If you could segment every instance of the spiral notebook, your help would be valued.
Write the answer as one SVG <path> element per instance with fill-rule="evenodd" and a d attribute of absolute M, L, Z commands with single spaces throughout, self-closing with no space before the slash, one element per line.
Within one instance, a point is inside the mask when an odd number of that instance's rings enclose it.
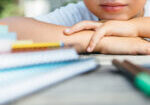
<path fill-rule="evenodd" d="M 0 90 L 0 105 L 8 104 L 9 102 L 13 102 L 16 100 L 21 98 L 21 97 L 29 95 L 42 89 L 48 87 L 65 80 L 78 75 L 81 74 L 91 71 L 95 70 L 98 66 L 95 60 L 93 59 L 78 59 L 80 60 L 64 61 L 66 62 L 56 63 L 50 63 L 33 66 L 29 66 L 27 67 L 10 69 L 2 71 L 0 71 L 0 85 L 1 83 Z"/>
<path fill-rule="evenodd" d="M 70 48 L 60 48 L 62 49 L 48 50 L 43 51 L 25 52 L 13 53 L 1 54 L 0 57 L 1 60 L 0 65 L 0 105 L 3 105 L 21 98 L 21 97 L 29 95 L 42 89 L 53 85 L 57 83 L 65 80 L 78 75 L 86 72 L 95 70 L 95 69 L 98 65 L 94 59 L 79 59 L 79 56 L 75 50 L 76 49 Z"/>
<path fill-rule="evenodd" d="M 12 68 L 26 66 L 36 65 L 40 64 L 49 63 L 65 61 L 70 60 L 78 59 L 79 57 L 76 51 L 74 50 L 76 49 L 70 48 L 72 49 L 68 48 L 61 48 L 63 49 L 51 50 L 42 51 L 28 52 L 24 52 L 14 53 L 2 54 L 1 53 L 0 58 L 2 61 L 0 63 L 0 70 L 2 70 Z"/>

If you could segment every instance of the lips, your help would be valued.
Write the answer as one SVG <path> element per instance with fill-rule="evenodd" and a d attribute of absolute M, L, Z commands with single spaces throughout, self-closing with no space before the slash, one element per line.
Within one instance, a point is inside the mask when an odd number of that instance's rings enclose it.
<path fill-rule="evenodd" d="M 102 9 L 108 12 L 116 12 L 120 11 L 127 6 L 126 4 L 118 3 L 105 3 L 100 5 Z"/>

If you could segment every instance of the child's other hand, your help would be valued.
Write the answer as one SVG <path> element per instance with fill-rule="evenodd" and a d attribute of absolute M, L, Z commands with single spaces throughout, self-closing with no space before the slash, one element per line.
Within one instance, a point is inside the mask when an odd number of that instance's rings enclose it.
<path fill-rule="evenodd" d="M 93 36 L 90 41 L 87 51 L 90 52 L 92 52 L 100 40 L 105 36 L 115 36 L 128 37 L 126 36 L 134 37 L 138 36 L 138 31 L 135 24 L 134 24 L 129 21 L 118 21 L 112 20 L 114 21 L 108 21 L 104 23 L 100 22 L 90 21 L 84 21 L 79 23 L 75 25 L 70 28 L 67 29 L 63 32 L 67 35 L 70 35 L 77 32 L 85 30 L 95 30 L 95 32 Z"/>
<path fill-rule="evenodd" d="M 120 54 L 118 55 L 124 54 L 135 55 L 139 54 L 146 55 L 150 55 L 150 42 L 146 41 L 143 39 L 139 37 L 117 37 L 114 36 L 110 37 L 104 37 L 97 46 L 100 50 L 99 49 L 100 53 L 105 54 Z"/>

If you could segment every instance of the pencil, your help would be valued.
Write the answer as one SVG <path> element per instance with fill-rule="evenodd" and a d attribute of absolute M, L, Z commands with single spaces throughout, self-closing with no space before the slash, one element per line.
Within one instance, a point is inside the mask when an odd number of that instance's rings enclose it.
<path fill-rule="evenodd" d="M 60 47 L 64 47 L 64 44 L 62 43 L 32 43 L 30 44 L 14 44 L 12 45 L 12 49 L 28 49 L 41 48 L 53 48 Z"/>

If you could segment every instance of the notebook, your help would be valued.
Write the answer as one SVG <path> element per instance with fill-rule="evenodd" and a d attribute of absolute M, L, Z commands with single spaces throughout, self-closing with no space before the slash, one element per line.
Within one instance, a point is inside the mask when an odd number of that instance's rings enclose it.
<path fill-rule="evenodd" d="M 16 41 L 17 40 L 17 36 L 16 33 L 12 32 L 8 32 L 10 33 L 0 33 L 0 39 L 3 40 L 1 39 L 5 40 L 9 40 Z"/>
<path fill-rule="evenodd" d="M 78 75 L 81 74 L 91 71 L 95 70 L 98 66 L 98 65 L 94 59 L 81 59 L 77 60 L 67 61 L 59 63 L 58 62 L 38 65 L 30 66 L 22 68 L 17 68 L 4 70 L 0 71 L 0 85 L 1 83 L 0 90 L 0 105 L 6 104 L 7 103 L 12 102 L 22 97 L 38 91 L 44 88 L 48 87 L 65 80 Z"/>
<path fill-rule="evenodd" d="M 17 40 L 17 36 L 15 32 L 9 32 L 8 26 L 4 24 L 0 24 L 0 40 L 9 40 L 16 41 Z"/>
<path fill-rule="evenodd" d="M 9 29 L 8 31 L 8 26 L 5 24 L 0 24 L 0 34 L 4 34 L 8 33 Z"/>
<path fill-rule="evenodd" d="M 1 24 L 0 22 L 0 53 L 10 52 L 11 50 L 12 43 L 17 40 L 17 36 L 15 32 L 9 32 L 8 30 L 8 26 L 4 24 Z"/>
<path fill-rule="evenodd" d="M 28 52 L 11 53 L 6 54 L 2 54 L 1 53 L 0 58 L 2 61 L 0 63 L 0 70 L 4 70 L 5 69 L 18 67 L 34 65 L 43 64 L 45 63 L 65 61 L 69 60 L 78 59 L 79 57 L 75 50 L 73 48 L 69 49 L 71 48 L 64 48 L 64 49 L 48 50 L 44 51 Z"/>

